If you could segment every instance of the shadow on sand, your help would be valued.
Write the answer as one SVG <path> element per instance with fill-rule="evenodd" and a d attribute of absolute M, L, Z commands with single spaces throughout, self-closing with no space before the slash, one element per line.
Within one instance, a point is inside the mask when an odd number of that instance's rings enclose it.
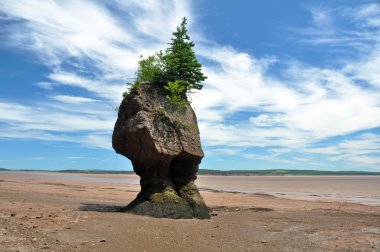
<path fill-rule="evenodd" d="M 126 206 L 102 204 L 100 204 L 82 203 L 82 206 L 78 208 L 80 211 L 84 211 L 105 212 L 126 212 L 131 209 L 133 209 L 136 203 L 137 205 L 136 200 L 130 204 Z M 216 207 L 210 208 L 210 211 L 215 212 L 230 212 L 241 211 L 245 211 L 249 210 L 255 212 L 263 212 L 274 211 L 273 209 L 269 208 L 256 207 L 250 208 L 228 207 L 222 206 L 218 206 Z"/>
<path fill-rule="evenodd" d="M 87 211 L 104 212 L 125 212 L 126 206 L 114 205 L 102 204 L 98 204 L 82 203 L 82 206 L 79 207 L 79 210 L 82 211 Z"/>

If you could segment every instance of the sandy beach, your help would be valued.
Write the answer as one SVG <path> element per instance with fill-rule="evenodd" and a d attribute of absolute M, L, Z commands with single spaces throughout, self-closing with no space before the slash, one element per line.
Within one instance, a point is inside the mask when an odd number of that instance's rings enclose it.
<path fill-rule="evenodd" d="M 363 178 L 343 177 L 328 178 L 321 189 L 319 178 L 256 177 L 250 180 L 240 177 L 199 176 L 197 184 L 207 204 L 212 210 L 212 218 L 208 220 L 182 220 L 160 219 L 123 213 L 114 212 L 117 206 L 124 206 L 134 199 L 139 190 L 138 177 L 134 175 L 110 175 L 68 174 L 33 172 L 7 172 L 0 172 L 0 251 L 244 251 L 380 251 L 380 206 L 378 202 L 380 191 L 378 187 L 379 177 Z"/>

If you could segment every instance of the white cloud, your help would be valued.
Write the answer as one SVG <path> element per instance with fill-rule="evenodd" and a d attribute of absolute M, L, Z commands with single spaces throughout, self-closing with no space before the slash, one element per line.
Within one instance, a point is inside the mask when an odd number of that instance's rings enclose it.
<path fill-rule="evenodd" d="M 378 71 L 378 67 L 380 64 L 380 43 L 377 48 L 374 50 L 357 64 L 353 64 L 347 65 L 347 71 L 351 71 L 356 79 L 359 81 L 363 81 L 367 84 L 371 85 L 371 86 L 380 90 L 380 71 Z"/>
<path fill-rule="evenodd" d="M 48 90 L 53 90 L 54 88 L 54 84 L 50 82 L 40 82 L 36 83 L 36 85 L 37 86 L 43 89 Z"/>
<path fill-rule="evenodd" d="M 12 126 L 12 128 L 16 130 L 42 130 L 60 132 L 92 131 L 100 130 L 101 131 L 109 131 L 112 129 L 114 122 L 114 118 L 111 113 L 107 116 L 102 115 L 96 116 L 92 114 L 86 114 L 86 111 L 79 110 L 77 113 L 67 113 L 64 111 L 49 111 L 48 106 L 42 107 L 36 107 L 24 106 L 13 103 L 0 103 L 0 118 L 2 122 Z"/>
<path fill-rule="evenodd" d="M 297 151 L 304 153 L 322 154 L 327 156 L 329 161 L 342 161 L 349 165 L 353 163 L 367 166 L 376 164 L 375 160 L 377 160 L 380 153 L 380 135 L 372 133 L 364 133 L 347 139 L 339 140 L 333 143 L 329 143 L 319 147 L 309 148 L 304 148 Z M 376 166 L 373 168 L 377 168 Z"/>
<path fill-rule="evenodd" d="M 318 30 L 326 32 L 327 31 L 328 33 L 333 34 L 333 20 L 330 13 L 334 11 L 334 9 L 322 8 L 321 6 L 317 7 L 315 7 L 315 6 L 310 8 L 311 16 L 312 14 L 312 19 L 315 25 L 318 29 Z"/>
<path fill-rule="evenodd" d="M 164 45 L 169 41 L 171 35 L 170 31 L 173 31 L 182 19 L 184 16 L 191 20 L 192 19 L 192 15 L 188 1 L 176 0 L 165 0 L 161 1 L 149 0 L 142 1 L 138 0 L 125 1 L 121 0 L 116 1 L 118 7 L 126 12 L 129 12 L 133 17 L 132 23 L 138 31 Z M 143 46 L 147 46 L 145 42 Z"/>
<path fill-rule="evenodd" d="M 13 46 L 29 49 L 36 53 L 42 63 L 50 67 L 54 72 L 48 77 L 59 84 L 75 86 L 94 92 L 115 102 L 120 100 L 121 90 L 125 89 L 125 83 L 127 79 L 133 77 L 140 55 L 149 55 L 161 48 L 165 47 L 171 35 L 170 31 L 174 30 L 183 16 L 190 16 L 187 1 L 143 1 L 110 1 L 106 4 L 92 1 L 77 1 L 73 0 L 63 1 L 48 1 L 43 4 L 36 0 L 7 1 L 1 2 L 0 11 L 8 17 L 18 21 L 12 23 L 12 29 L 8 29 L 8 38 Z M 119 12 L 117 17 L 108 7 L 116 3 Z M 39 86 L 51 89 L 52 86 L 42 82 Z M 166 15 L 170 11 L 171 15 Z"/>
<path fill-rule="evenodd" d="M 87 157 L 77 156 L 67 156 L 66 159 L 72 159 L 70 160 L 80 159 L 84 159 Z"/>
<path fill-rule="evenodd" d="M 248 154 L 242 154 L 241 157 L 248 159 L 256 159 L 260 160 L 276 162 L 280 163 L 295 164 L 299 162 L 299 160 L 281 159 L 277 158 L 273 155 L 266 155 Z"/>
<path fill-rule="evenodd" d="M 0 3 L 0 15 L 10 26 L 3 30 L 4 40 L 1 44 L 29 51 L 37 56 L 39 62 L 50 68 L 51 73 L 46 76 L 49 81 L 40 81 L 35 85 L 47 91 L 49 100 L 28 105 L 14 102 L 0 101 L 0 138 L 38 139 L 48 141 L 60 141 L 73 142 L 93 147 L 111 149 L 111 133 L 117 115 L 112 107 L 117 106 L 126 87 L 125 83 L 133 77 L 140 55 L 149 55 L 164 47 L 183 16 L 191 17 L 187 1 L 113 1 L 101 2 L 83 0 L 53 1 L 22 0 L 18 1 L 5 0 Z M 80 91 L 81 96 L 76 95 L 77 92 L 61 94 L 56 91 L 63 86 Z M 112 10 L 116 5 L 118 10 L 117 16 Z"/>
<path fill-rule="evenodd" d="M 337 149 L 337 147 L 335 146 L 329 146 L 327 147 L 310 148 L 306 148 L 302 149 L 302 152 L 307 153 L 320 154 L 324 154 L 335 155 L 340 153 Z"/>
<path fill-rule="evenodd" d="M 266 74 L 264 64 L 246 54 L 239 53 L 230 48 L 221 48 L 201 55 L 219 64 L 217 68 L 205 68 L 209 77 L 203 91 L 197 93 L 193 99 L 193 105 L 197 109 L 202 135 L 208 144 L 214 145 L 267 146 L 271 145 L 300 147 L 330 137 L 348 134 L 360 130 L 380 127 L 380 93 L 370 89 L 364 88 L 341 70 L 321 69 L 294 65 L 287 73 L 293 75 L 291 86 L 288 81 L 282 81 Z M 229 122 L 229 117 L 242 111 L 248 114 L 245 121 L 253 124 L 245 123 L 243 118 L 238 125 L 234 125 Z M 262 113 L 256 116 L 249 116 L 250 110 L 253 114 Z M 237 68 L 235 61 L 240 63 Z M 262 126 L 268 126 L 267 130 Z"/>
<path fill-rule="evenodd" d="M 119 102 L 121 99 L 121 95 L 126 88 L 126 84 L 120 84 L 104 83 L 100 80 L 90 80 L 77 75 L 78 74 L 67 72 L 57 72 L 49 75 L 48 78 L 57 83 L 61 85 L 70 86 L 80 88 L 96 94 L 98 96 L 109 100 L 113 103 Z"/>
<path fill-rule="evenodd" d="M 358 23 L 359 25 L 364 26 L 376 27 L 376 28 L 380 27 L 380 7 L 378 3 L 368 3 L 370 4 L 365 4 L 361 6 L 357 9 L 350 9 L 348 10 L 348 14 L 354 18 Z"/>
<path fill-rule="evenodd" d="M 357 56 L 356 52 L 364 53 L 373 48 L 374 42 L 379 36 L 380 16 L 379 5 L 374 3 L 373 3 L 350 6 L 348 5 L 341 5 L 337 7 L 331 7 L 329 8 L 321 6 L 310 6 L 307 8 L 311 15 L 312 21 L 311 25 L 303 28 L 292 28 L 291 31 L 295 31 L 302 35 L 298 40 L 300 42 L 315 45 L 322 45 L 335 48 L 346 48 L 345 52 L 345 56 L 354 54 Z M 343 25 L 349 23 L 349 28 Z"/>
<path fill-rule="evenodd" d="M 88 146 L 94 146 L 99 148 L 108 149 L 112 149 L 111 141 L 111 137 L 110 134 L 102 134 L 96 133 L 98 134 L 92 134 L 85 136 L 77 141 L 83 145 Z"/>
<path fill-rule="evenodd" d="M 81 145 L 86 148 L 98 148 L 103 149 L 112 150 L 111 143 L 111 133 L 106 134 L 96 133 L 91 132 L 82 134 L 69 134 L 69 132 L 64 132 L 57 134 L 53 134 L 49 132 L 37 130 L 17 129 L 12 128 L 14 127 L 7 127 L 2 129 L 0 132 L 0 139 L 17 139 L 22 140 L 29 139 L 46 141 L 65 142 L 75 143 Z"/>
<path fill-rule="evenodd" d="M 221 155 L 219 154 L 226 155 L 235 155 L 241 152 L 241 150 L 237 148 L 230 148 L 224 147 L 222 148 L 217 148 L 211 149 L 206 151 L 207 155 Z"/>
<path fill-rule="evenodd" d="M 270 67 L 277 62 L 258 58 L 237 51 L 230 47 L 217 46 L 198 49 L 199 55 L 214 63 L 204 68 L 208 77 L 204 90 L 196 94 L 193 99 L 193 104 L 197 109 L 202 137 L 207 145 L 220 145 L 231 146 L 288 147 L 293 151 L 297 151 L 309 153 L 335 155 L 336 160 L 342 159 L 340 155 L 359 155 L 359 151 L 352 148 L 344 148 L 344 142 L 339 147 L 333 146 L 314 148 L 314 144 L 332 137 L 342 136 L 363 130 L 369 130 L 380 126 L 380 93 L 378 87 L 378 63 L 380 56 L 377 50 L 373 50 L 375 44 L 380 45 L 380 37 L 374 35 L 362 37 L 366 31 L 360 30 L 355 33 L 347 33 L 343 39 L 351 42 L 344 46 L 360 45 L 361 47 L 355 59 L 351 59 L 338 68 L 322 68 L 306 66 L 298 62 L 290 62 L 287 72 L 287 79 L 280 79 L 270 75 Z M 300 41 L 306 43 L 320 43 L 324 38 L 328 44 L 332 41 L 338 45 L 343 42 L 340 32 L 336 30 L 336 26 L 333 16 L 338 9 L 313 9 L 314 27 L 297 31 L 314 36 L 312 41 Z M 240 113 L 245 116 L 237 122 L 229 119 Z M 260 158 L 256 155 L 246 154 L 245 157 Z M 362 19 L 368 20 L 363 10 Z M 372 19 L 375 11 L 371 10 Z"/>
<path fill-rule="evenodd" d="M 28 160 L 33 161 L 40 161 L 49 159 L 46 157 L 40 156 L 38 157 L 33 157 L 28 159 Z"/>
<path fill-rule="evenodd" d="M 380 157 L 364 156 L 354 156 L 349 158 L 350 160 L 359 164 L 366 165 L 375 165 L 380 164 Z"/>
<path fill-rule="evenodd" d="M 97 102 L 98 100 L 86 97 L 82 97 L 66 95 L 55 95 L 51 97 L 52 99 L 65 103 L 72 103 L 76 104 L 85 103 Z"/>
<path fill-rule="evenodd" d="M 277 126 L 280 122 L 281 121 L 280 116 L 276 115 L 260 114 L 262 115 L 260 115 L 256 117 L 250 117 L 250 122 L 259 127 L 270 127 Z"/>

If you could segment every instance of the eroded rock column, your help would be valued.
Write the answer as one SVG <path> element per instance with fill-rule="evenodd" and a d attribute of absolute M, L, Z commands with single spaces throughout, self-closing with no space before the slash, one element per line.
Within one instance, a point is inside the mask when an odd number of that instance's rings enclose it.
<path fill-rule="evenodd" d="M 124 209 L 129 212 L 157 217 L 178 218 L 209 218 L 209 212 L 194 182 L 199 165 L 204 155 L 201 146 L 196 116 L 189 103 L 179 110 L 172 109 L 168 103 L 165 91 L 152 84 L 142 84 L 138 90 L 133 92 L 121 102 L 112 140 L 115 151 L 131 160 L 134 170 L 140 177 L 141 191 L 135 200 Z"/>

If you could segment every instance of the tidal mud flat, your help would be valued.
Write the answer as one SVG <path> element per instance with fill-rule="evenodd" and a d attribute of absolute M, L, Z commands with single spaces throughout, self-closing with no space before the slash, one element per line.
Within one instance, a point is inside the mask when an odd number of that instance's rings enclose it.
<path fill-rule="evenodd" d="M 200 187 L 204 189 L 228 192 L 239 192 L 261 194 L 266 194 L 282 198 L 317 201 L 321 200 L 330 202 L 339 201 L 349 202 L 375 206 L 380 206 L 380 176 L 301 176 L 212 176 L 204 175 L 199 178 L 198 183 Z"/>
<path fill-rule="evenodd" d="M 138 177 L 133 175 L 103 175 L 45 173 L 27 172 L 0 172 L 0 251 L 172 251 L 380 251 L 380 206 L 369 202 L 353 203 L 343 198 L 333 198 L 327 199 L 323 196 L 332 194 L 377 199 L 380 192 L 377 187 L 379 178 L 369 177 L 325 178 L 321 180 L 314 176 L 301 178 L 274 177 L 225 177 L 201 175 L 196 182 L 199 188 L 206 188 L 201 193 L 206 203 L 212 210 L 210 220 L 180 220 L 160 219 L 117 212 L 118 208 L 126 205 L 134 199 L 139 191 Z M 273 194 L 282 192 L 294 195 L 305 193 L 320 195 L 307 198 L 294 199 Z"/>

